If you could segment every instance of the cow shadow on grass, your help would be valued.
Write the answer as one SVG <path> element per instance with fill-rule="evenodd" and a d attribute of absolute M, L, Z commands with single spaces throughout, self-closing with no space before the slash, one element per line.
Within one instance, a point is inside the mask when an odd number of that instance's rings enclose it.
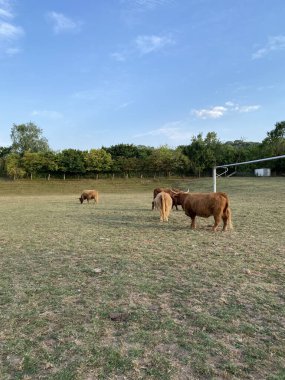
<path fill-rule="evenodd" d="M 94 224 L 98 225 L 109 226 L 110 228 L 119 227 L 131 229 L 156 230 L 179 231 L 191 231 L 190 225 L 191 223 L 191 219 L 187 217 L 182 209 L 177 210 L 173 210 L 170 214 L 168 222 L 160 222 L 159 211 L 153 210 L 148 205 L 139 208 L 125 207 L 114 208 L 99 204 L 88 204 L 86 203 L 82 205 L 78 203 L 81 213 L 75 216 L 77 223 L 80 222 L 89 226 Z M 196 231 L 204 231 L 211 232 L 214 221 L 209 219 L 206 223 L 204 218 L 197 217 L 197 226 Z"/>
<path fill-rule="evenodd" d="M 137 216 L 127 215 L 116 215 L 118 216 L 112 215 L 113 216 L 105 215 L 89 215 L 84 217 L 81 221 L 89 225 L 94 223 L 112 227 L 117 226 L 127 226 L 131 228 L 138 228 L 151 229 L 161 224 L 157 218 L 143 218 L 143 220 L 138 220 Z M 166 225 L 168 223 L 163 223 Z"/>
<path fill-rule="evenodd" d="M 80 222 L 89 226 L 93 224 L 100 225 L 112 228 L 116 227 L 118 228 L 125 227 L 129 229 L 157 230 L 178 231 L 190 231 L 190 222 L 185 215 L 181 213 L 181 218 L 171 218 L 171 214 L 168 222 L 160 222 L 159 212 L 144 209 L 131 211 L 121 210 L 126 212 L 123 215 L 118 209 L 114 210 L 109 210 L 105 210 L 107 213 L 90 213 L 87 215 L 81 215 Z M 198 224 L 197 230 L 210 231 L 213 224 L 208 224 L 207 226 Z M 113 211 L 112 215 L 106 211 Z M 77 217 L 77 224 L 79 221 Z"/>

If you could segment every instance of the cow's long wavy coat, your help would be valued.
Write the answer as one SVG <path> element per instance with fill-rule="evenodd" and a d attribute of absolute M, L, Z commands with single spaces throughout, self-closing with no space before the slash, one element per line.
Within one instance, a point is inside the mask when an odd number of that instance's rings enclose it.
<path fill-rule="evenodd" d="M 79 198 L 79 199 L 81 203 L 82 204 L 84 200 L 88 200 L 87 201 L 89 204 L 89 200 L 94 200 L 94 203 L 98 203 L 99 201 L 99 195 L 98 191 L 94 190 L 84 190 Z"/>
<path fill-rule="evenodd" d="M 160 211 L 160 221 L 166 221 L 167 223 L 169 215 L 172 208 L 172 200 L 171 196 L 167 193 L 163 191 L 159 193 L 158 193 L 154 200 L 154 207 Z"/>
<path fill-rule="evenodd" d="M 231 211 L 229 207 L 229 199 L 226 193 L 221 192 L 213 193 L 184 193 L 181 192 L 174 195 L 181 203 L 184 210 L 185 214 L 191 218 L 191 227 L 192 229 L 196 228 L 196 216 L 207 218 L 213 216 L 215 221 L 213 227 L 213 231 L 216 231 L 219 224 L 223 219 L 223 231 L 233 228 L 231 218 Z"/>
<path fill-rule="evenodd" d="M 177 211 L 178 209 L 178 205 L 181 205 L 173 195 L 178 192 L 180 192 L 180 190 L 179 189 L 163 188 L 155 188 L 153 191 L 153 195 L 152 210 L 153 210 L 155 206 L 154 205 L 154 200 L 159 193 L 163 191 L 167 193 L 171 196 L 172 200 L 172 209 L 175 205 Z"/>

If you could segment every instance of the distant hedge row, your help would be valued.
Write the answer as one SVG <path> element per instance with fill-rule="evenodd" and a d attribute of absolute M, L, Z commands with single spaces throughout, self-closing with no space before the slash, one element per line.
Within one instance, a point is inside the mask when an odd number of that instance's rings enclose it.
<path fill-rule="evenodd" d="M 174 175 L 187 176 L 192 175 L 196 176 L 211 175 L 213 166 L 217 165 L 254 160 L 261 158 L 285 155 L 285 122 L 275 123 L 275 128 L 267 133 L 267 137 L 260 143 L 256 142 L 247 142 L 240 140 L 221 142 L 215 132 L 209 132 L 204 139 L 201 133 L 193 137 L 189 145 L 181 145 L 174 149 L 167 146 L 162 146 L 158 148 L 129 144 L 121 144 L 84 151 L 73 149 L 67 149 L 57 152 L 52 151 L 49 147 L 46 140 L 41 135 L 42 131 L 38 127 L 31 123 L 13 126 L 11 135 L 12 143 L 11 147 L 0 147 L 0 174 L 14 179 L 26 177 L 72 177 L 127 176 L 167 176 Z M 272 173 L 278 175 L 285 175 L 285 159 L 266 161 L 266 167 L 271 168 Z M 265 165 L 262 163 L 253 165 L 246 165 L 238 167 L 241 174 L 253 173 L 254 169 Z M 234 166 L 231 170 L 235 170 Z"/>

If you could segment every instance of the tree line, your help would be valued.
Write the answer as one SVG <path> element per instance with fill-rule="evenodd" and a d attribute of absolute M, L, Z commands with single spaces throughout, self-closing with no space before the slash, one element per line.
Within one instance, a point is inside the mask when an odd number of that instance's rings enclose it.
<path fill-rule="evenodd" d="M 204 138 L 202 132 L 192 138 L 189 144 L 171 148 L 165 145 L 157 148 L 142 145 L 124 144 L 119 144 L 108 147 L 103 146 L 99 149 L 82 150 L 74 149 L 65 149 L 61 151 L 54 151 L 50 148 L 47 140 L 43 135 L 43 131 L 33 123 L 13 125 L 10 136 L 12 144 L 7 147 L 0 147 L 0 175 L 14 179 L 30 177 L 48 178 L 53 177 L 73 178 L 77 177 L 96 178 L 110 176 L 168 176 L 172 175 L 187 176 L 202 176 L 211 175 L 213 166 L 223 164 L 248 161 L 277 156 L 285 154 L 285 121 L 275 123 L 274 129 L 270 130 L 262 142 L 247 142 L 240 140 L 221 142 L 215 132 L 208 132 Z M 265 167 L 269 167 L 274 174 L 279 175 L 285 174 L 285 159 L 281 159 L 267 162 Z M 246 165 L 237 167 L 241 175 L 253 173 L 254 168 L 263 167 L 262 162 L 254 165 Z"/>

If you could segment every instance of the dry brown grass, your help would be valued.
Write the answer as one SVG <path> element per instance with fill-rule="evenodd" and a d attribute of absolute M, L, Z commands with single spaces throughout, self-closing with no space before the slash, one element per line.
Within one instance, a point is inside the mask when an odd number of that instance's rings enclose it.
<path fill-rule="evenodd" d="M 0 183 L 0 260 L 1 266 L 0 293 L 1 321 L 0 342 L 1 360 L 0 369 L 1 379 L 171 379 L 284 379 L 285 361 L 284 272 L 285 239 L 284 216 L 285 208 L 284 179 L 267 178 L 218 180 L 218 190 L 228 192 L 233 213 L 234 231 L 211 233 L 212 219 L 198 219 L 198 230 L 190 231 L 190 219 L 181 211 L 172 211 L 168 223 L 161 223 L 157 212 L 151 211 L 152 189 L 158 185 L 149 181 L 132 181 L 115 184 L 107 181 L 92 183 L 69 182 L 41 183 Z M 211 191 L 211 179 L 195 180 L 162 181 L 161 185 L 185 186 L 194 191 Z M 80 189 L 92 186 L 100 190 L 100 204 L 79 204 Z M 123 318 L 110 318 L 114 314 Z M 22 191 L 18 196 L 17 185 Z"/>

